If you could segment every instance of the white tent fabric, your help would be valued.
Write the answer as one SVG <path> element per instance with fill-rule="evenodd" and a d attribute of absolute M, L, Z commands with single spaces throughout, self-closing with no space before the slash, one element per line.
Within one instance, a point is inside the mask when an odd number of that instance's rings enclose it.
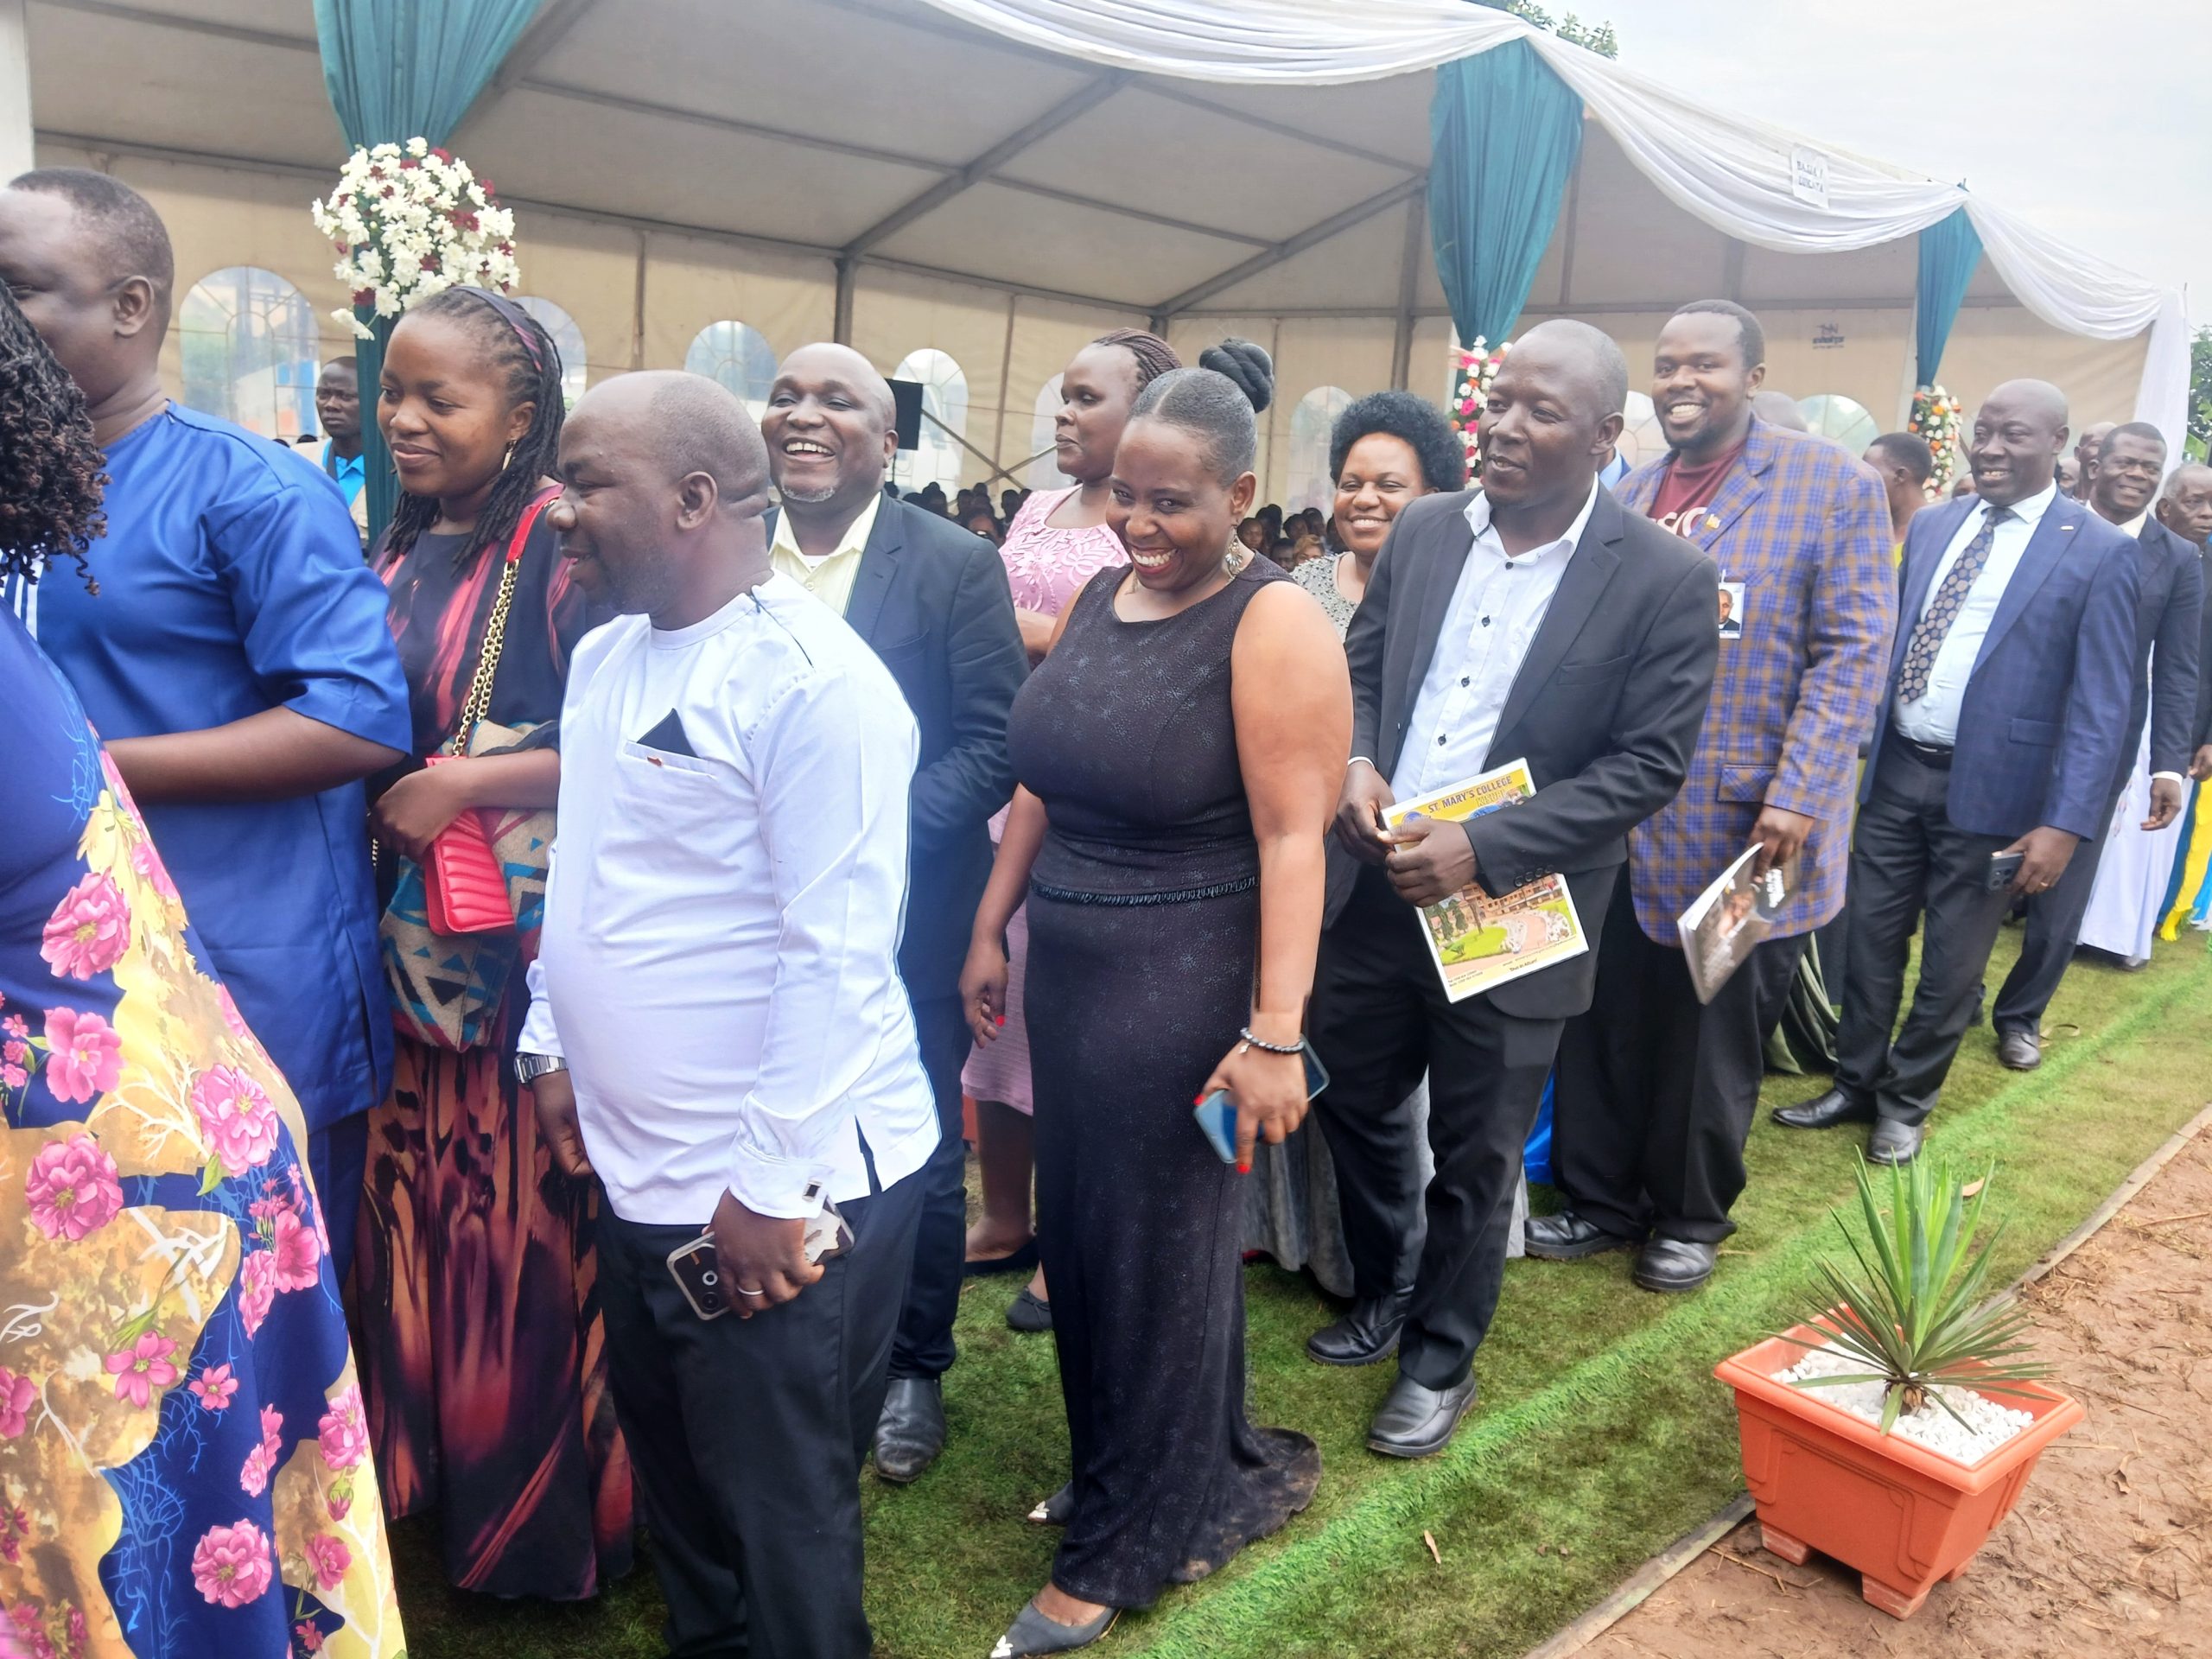
<path fill-rule="evenodd" d="M 1351 83 L 1421 71 L 1522 38 L 1529 41 L 1649 181 L 1682 209 L 1728 236 L 1776 251 L 1819 253 L 1860 249 L 1914 235 L 1966 206 L 1991 265 L 2029 311 L 2053 327 L 2088 338 L 2120 340 L 2152 331 L 2135 415 L 2173 435 L 2184 430 L 2189 362 L 2188 331 L 2181 296 L 2066 245 L 2022 219 L 1954 186 L 1814 143 L 1764 124 L 1716 111 L 1508 15 L 1455 0 L 1394 0 L 1387 5 L 1354 5 L 1344 0 L 928 0 L 937 9 L 1005 37 L 1106 67 L 1189 79 L 1268 86 Z"/>

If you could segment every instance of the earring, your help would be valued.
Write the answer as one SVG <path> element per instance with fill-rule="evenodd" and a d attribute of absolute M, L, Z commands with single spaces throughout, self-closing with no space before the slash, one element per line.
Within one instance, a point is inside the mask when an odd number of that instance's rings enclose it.
<path fill-rule="evenodd" d="M 503 473 L 510 467 L 517 446 L 514 442 L 510 442 L 504 452 L 500 470 Z"/>

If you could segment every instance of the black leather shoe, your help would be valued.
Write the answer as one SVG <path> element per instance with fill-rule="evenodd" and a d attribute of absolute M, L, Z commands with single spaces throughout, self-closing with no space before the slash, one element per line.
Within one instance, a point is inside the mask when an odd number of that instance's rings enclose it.
<path fill-rule="evenodd" d="M 1923 1132 L 1921 1128 L 1892 1120 L 1884 1119 L 1877 1121 L 1871 1135 L 1866 1154 L 1868 1163 L 1884 1166 L 1897 1166 L 1910 1163 L 1917 1155 L 1923 1144 Z"/>
<path fill-rule="evenodd" d="M 1412 1299 L 1414 1288 L 1408 1287 L 1378 1298 L 1361 1299 L 1340 1319 L 1314 1333 L 1307 1341 L 1306 1352 L 1315 1362 L 1335 1366 L 1362 1366 L 1386 1358 L 1395 1351 Z"/>
<path fill-rule="evenodd" d="M 1549 1260 L 1573 1260 L 1632 1246 L 1634 1241 L 1612 1233 L 1569 1210 L 1548 1216 L 1529 1217 L 1525 1231 L 1525 1246 L 1528 1255 Z"/>
<path fill-rule="evenodd" d="M 2036 1069 L 2041 1063 L 2039 1035 L 2031 1031 L 2009 1029 L 1998 1033 L 1997 1052 L 2000 1064 L 2009 1069 L 2024 1071 Z"/>
<path fill-rule="evenodd" d="M 1367 1442 L 1370 1450 L 1382 1455 L 1409 1459 L 1427 1457 L 1442 1450 L 1478 1396 L 1476 1380 L 1471 1373 L 1459 1385 L 1441 1391 L 1429 1389 L 1401 1373 L 1371 1421 Z"/>
<path fill-rule="evenodd" d="M 943 1451 L 946 1432 L 939 1378 L 895 1378 L 891 1381 L 874 1438 L 874 1459 L 879 1478 L 894 1484 L 908 1484 L 918 1478 Z"/>
<path fill-rule="evenodd" d="M 1712 1243 L 1654 1236 L 1640 1249 L 1631 1273 L 1636 1284 L 1653 1292 L 1680 1293 L 1693 1291 L 1705 1284 L 1716 1268 L 1718 1247 Z"/>
<path fill-rule="evenodd" d="M 1815 1099 L 1798 1106 L 1777 1109 L 1771 1115 L 1773 1122 L 1792 1128 L 1825 1128 L 1845 1123 L 1872 1122 L 1876 1116 L 1873 1107 L 1840 1089 L 1833 1089 Z"/>

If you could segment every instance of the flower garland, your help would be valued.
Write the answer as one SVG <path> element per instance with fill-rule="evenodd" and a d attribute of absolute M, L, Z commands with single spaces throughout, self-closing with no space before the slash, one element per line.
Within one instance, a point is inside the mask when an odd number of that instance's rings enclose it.
<path fill-rule="evenodd" d="M 1913 397 L 1907 429 L 1929 443 L 1934 469 L 1926 487 L 1931 501 L 1945 499 L 1957 472 L 1959 435 L 1961 429 L 1962 405 L 1939 384 L 1918 387 Z"/>
<path fill-rule="evenodd" d="M 1479 477 L 1481 465 L 1479 424 L 1490 390 L 1510 344 L 1503 341 L 1494 352 L 1488 350 L 1485 340 L 1478 335 L 1469 347 L 1453 346 L 1454 376 L 1447 416 L 1465 445 L 1470 480 Z"/>
<path fill-rule="evenodd" d="M 330 238 L 340 258 L 334 272 L 351 291 L 352 309 L 333 314 L 362 340 L 375 338 L 372 321 L 396 318 L 416 302 L 462 283 L 507 293 L 518 281 L 512 213 L 496 204 L 490 181 L 477 180 L 466 162 L 418 137 L 402 144 L 389 143 L 356 149 L 341 170 L 337 188 L 311 207 L 316 228 Z"/>

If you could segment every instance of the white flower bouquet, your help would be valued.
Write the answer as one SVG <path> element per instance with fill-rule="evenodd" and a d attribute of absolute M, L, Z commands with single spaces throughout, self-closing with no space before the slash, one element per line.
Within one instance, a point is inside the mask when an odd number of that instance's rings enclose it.
<path fill-rule="evenodd" d="M 1478 477 L 1481 467 L 1479 429 L 1490 388 L 1511 344 L 1503 341 L 1494 352 L 1488 349 L 1485 340 L 1478 335 L 1468 347 L 1452 346 L 1455 376 L 1446 415 L 1465 447 L 1470 480 Z"/>
<path fill-rule="evenodd" d="M 512 213 L 498 205 L 489 181 L 477 179 L 466 162 L 418 137 L 403 145 L 391 143 L 356 149 L 342 169 L 337 188 L 311 207 L 317 230 L 329 238 L 339 257 L 335 271 L 352 293 L 352 309 L 333 314 L 362 340 L 375 338 L 374 321 L 395 319 L 415 302 L 462 283 L 507 293 L 518 281 Z"/>
<path fill-rule="evenodd" d="M 1930 447 L 1934 467 L 1927 488 L 1931 501 L 1944 499 L 1956 474 L 1963 410 L 1961 403 L 1939 385 L 1920 386 L 1914 394 L 1907 429 L 1923 438 Z"/>

